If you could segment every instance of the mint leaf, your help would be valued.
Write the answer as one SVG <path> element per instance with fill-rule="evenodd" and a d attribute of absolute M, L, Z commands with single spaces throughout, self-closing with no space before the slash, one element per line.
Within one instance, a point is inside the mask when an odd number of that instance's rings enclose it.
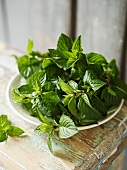
<path fill-rule="evenodd" d="M 105 58 L 106 57 L 104 57 L 100 54 L 95 53 L 91 52 L 91 53 L 86 54 L 86 57 L 88 64 L 107 64 L 107 62 Z"/>
<path fill-rule="evenodd" d="M 81 36 L 79 36 L 73 43 L 72 47 L 72 51 L 75 55 L 77 52 L 82 52 L 83 51 L 81 45 Z"/>
<path fill-rule="evenodd" d="M 99 89 L 106 84 L 102 81 L 96 78 L 96 77 L 92 72 L 91 70 L 87 70 L 85 73 L 84 78 L 83 76 L 83 81 L 85 85 L 90 85 L 93 90 L 95 91 Z"/>
<path fill-rule="evenodd" d="M 34 45 L 33 40 L 28 39 L 27 52 L 30 54 L 32 51 Z"/>
<path fill-rule="evenodd" d="M 58 41 L 57 46 L 57 50 L 62 51 L 71 51 L 72 47 L 72 43 L 73 43 L 71 39 L 72 38 L 70 38 L 64 34 L 62 33 L 59 38 Z"/>
<path fill-rule="evenodd" d="M 108 86 L 108 91 L 111 95 L 116 96 L 116 92 L 112 90 L 110 86 Z"/>
<path fill-rule="evenodd" d="M 24 95 L 19 92 L 19 90 L 15 88 L 16 89 L 12 89 L 12 98 L 15 102 L 20 103 L 26 103 L 30 102 L 30 99 L 25 97 Z"/>
<path fill-rule="evenodd" d="M 67 84 L 60 78 L 59 79 L 59 83 L 61 88 L 65 93 L 70 94 L 74 92 L 72 91 L 74 91 L 72 87 Z"/>
<path fill-rule="evenodd" d="M 68 103 L 68 108 L 72 114 L 73 115 L 77 118 L 78 118 L 76 106 L 76 97 L 75 96 L 71 97 L 71 98 Z"/>
<path fill-rule="evenodd" d="M 52 128 L 52 130 L 49 134 L 46 140 L 48 147 L 51 152 L 52 153 L 53 153 L 52 144 L 52 139 L 54 135 L 54 130 Z"/>
<path fill-rule="evenodd" d="M 84 119 L 91 120 L 98 120 L 102 118 L 103 118 L 101 114 L 95 109 L 91 106 L 88 96 L 85 94 L 83 94 L 80 98 L 78 104 L 78 108 L 80 112 L 80 120 Z"/>
<path fill-rule="evenodd" d="M 72 96 L 72 94 L 69 94 L 65 96 L 64 101 L 64 106 L 66 106 L 67 105 L 69 101 Z"/>
<path fill-rule="evenodd" d="M 42 124 L 38 126 L 35 130 L 36 131 L 40 131 L 44 133 L 45 132 L 51 131 L 53 129 L 53 125 L 45 124 L 47 123 L 42 123 Z"/>
<path fill-rule="evenodd" d="M 60 102 L 60 98 L 59 97 L 55 92 L 51 91 L 47 92 L 45 92 L 41 95 L 44 95 L 42 96 L 43 100 L 46 100 L 46 102 L 54 102 L 55 103 Z"/>
<path fill-rule="evenodd" d="M 22 129 L 14 126 L 11 126 L 11 127 L 7 132 L 8 135 L 12 137 L 13 136 L 19 136 L 23 134 L 24 132 Z"/>
<path fill-rule="evenodd" d="M 1 115 L 0 118 L 0 126 L 2 126 L 2 127 L 6 124 L 7 120 L 7 115 Z"/>
<path fill-rule="evenodd" d="M 43 69 L 47 68 L 47 67 L 52 65 L 53 63 L 53 62 L 50 58 L 46 58 L 43 60 L 42 67 Z"/>
<path fill-rule="evenodd" d="M 71 80 L 67 83 L 75 90 L 78 90 L 78 85 L 75 81 Z"/>
<path fill-rule="evenodd" d="M 60 118 L 59 124 L 60 122 L 59 129 L 59 137 L 62 138 L 68 138 L 72 136 L 77 133 L 78 133 L 78 130 L 74 123 L 68 116 L 64 115 L 63 114 Z"/>
<path fill-rule="evenodd" d="M 8 137 L 6 133 L 1 133 L 0 131 L 0 142 L 2 142 L 6 140 L 7 140 Z"/>
<path fill-rule="evenodd" d="M 31 85 L 33 89 L 37 91 L 41 91 L 41 89 L 44 85 L 46 80 L 46 74 L 42 71 L 43 72 L 38 72 L 34 74 L 28 79 L 27 84 Z"/>

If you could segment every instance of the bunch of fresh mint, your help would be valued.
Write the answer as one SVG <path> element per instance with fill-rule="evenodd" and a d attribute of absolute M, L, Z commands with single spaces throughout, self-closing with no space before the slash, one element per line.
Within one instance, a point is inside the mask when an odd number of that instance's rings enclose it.
<path fill-rule="evenodd" d="M 47 53 L 42 54 L 39 52 L 33 50 L 33 41 L 28 40 L 28 44 L 27 49 L 28 54 L 20 57 L 21 58 L 16 57 L 20 74 L 26 79 L 26 84 L 21 86 L 17 88 L 12 89 L 13 100 L 18 103 L 22 103 L 22 105 L 25 109 L 29 111 L 30 115 L 36 117 L 41 120 L 42 124 L 35 129 L 42 132 L 50 132 L 47 141 L 48 145 L 51 151 L 52 149 L 51 142 L 54 131 L 57 127 L 60 138 L 66 138 L 70 137 L 78 132 L 77 126 L 85 126 L 96 123 L 100 120 L 106 118 L 108 110 L 114 106 L 118 106 L 120 103 L 122 98 L 127 99 L 127 86 L 119 77 L 119 72 L 114 59 L 108 62 L 103 55 L 92 52 L 84 55 L 81 43 L 81 35 L 73 42 L 67 35 L 61 34 L 58 40 L 57 47 L 56 49 L 49 49 Z"/>

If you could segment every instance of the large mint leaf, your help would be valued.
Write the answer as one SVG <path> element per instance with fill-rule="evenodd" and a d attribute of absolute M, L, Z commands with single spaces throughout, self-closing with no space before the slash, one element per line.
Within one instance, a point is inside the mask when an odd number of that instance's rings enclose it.
<path fill-rule="evenodd" d="M 95 91 L 99 89 L 100 88 L 106 84 L 102 81 L 96 78 L 96 77 L 91 70 L 87 70 L 85 73 L 84 78 L 83 76 L 83 81 L 85 85 L 90 85 L 93 90 Z"/>
<path fill-rule="evenodd" d="M 67 67 L 68 58 L 69 58 L 71 53 L 66 51 L 60 51 L 52 49 L 49 49 L 50 54 L 52 59 L 56 64 L 57 66 L 61 68 L 66 67 Z"/>
<path fill-rule="evenodd" d="M 41 67 L 39 65 L 40 62 L 36 59 L 35 58 L 31 58 L 30 56 L 25 55 L 17 59 L 18 64 L 18 68 L 20 73 L 23 77 L 27 79 L 28 78 L 37 71 L 39 71 Z"/>
<path fill-rule="evenodd" d="M 31 94 L 35 91 L 34 90 L 30 84 L 25 84 L 27 85 L 23 85 L 18 88 L 19 92 L 24 95 L 27 94 L 25 95 Z"/>
<path fill-rule="evenodd" d="M 73 43 L 72 48 L 72 52 L 76 55 L 77 52 L 82 52 L 83 50 L 81 44 L 81 36 L 79 36 Z"/>
<path fill-rule="evenodd" d="M 77 118 L 78 118 L 77 110 L 76 105 L 76 97 L 74 96 L 72 97 L 71 98 L 68 103 L 68 108 L 72 114 L 73 115 Z"/>
<path fill-rule="evenodd" d="M 39 91 L 40 91 L 43 86 L 44 86 L 46 79 L 46 74 L 42 71 L 43 72 L 38 72 L 32 75 L 27 82 L 27 84 L 30 84 L 34 90 Z"/>
<path fill-rule="evenodd" d="M 62 115 L 59 122 L 60 123 L 59 128 L 59 137 L 62 138 L 68 138 L 72 136 L 77 133 L 78 133 L 78 130 L 74 123 L 68 116 L 64 115 Z"/>
<path fill-rule="evenodd" d="M 51 91 L 47 92 L 44 92 L 42 96 L 43 100 L 46 100 L 46 102 L 54 102 L 55 103 L 60 102 L 60 98 L 59 97 L 55 92 Z"/>
<path fill-rule="evenodd" d="M 27 52 L 30 54 L 32 51 L 34 45 L 33 40 L 28 39 Z"/>
<path fill-rule="evenodd" d="M 13 126 L 11 126 L 11 127 L 7 132 L 8 135 L 12 137 L 13 136 L 19 136 L 23 134 L 24 132 L 21 128 Z"/>
<path fill-rule="evenodd" d="M 107 110 L 103 103 L 97 96 L 93 95 L 92 97 L 91 95 L 90 102 L 91 104 L 93 108 L 94 108 L 100 113 L 104 116 L 108 115 L 107 114 Z"/>
<path fill-rule="evenodd" d="M 71 39 L 72 38 L 70 38 L 64 34 L 62 33 L 59 38 L 58 41 L 57 46 L 57 50 L 62 51 L 71 51 L 72 47 L 72 43 L 73 43 Z"/>
<path fill-rule="evenodd" d="M 59 83 L 61 88 L 65 93 L 70 94 L 74 92 L 72 91 L 74 91 L 72 87 L 67 84 L 60 78 L 59 79 Z"/>
<path fill-rule="evenodd" d="M 91 52 L 91 53 L 86 54 L 86 57 L 88 64 L 107 64 L 107 62 L 105 58 L 105 57 L 100 54 L 95 53 Z"/>
<path fill-rule="evenodd" d="M 84 119 L 91 120 L 98 120 L 102 118 L 102 115 L 95 109 L 91 106 L 89 99 L 87 95 L 88 94 L 83 94 L 79 100 L 78 104 L 78 108 L 80 112 L 80 120 Z"/>

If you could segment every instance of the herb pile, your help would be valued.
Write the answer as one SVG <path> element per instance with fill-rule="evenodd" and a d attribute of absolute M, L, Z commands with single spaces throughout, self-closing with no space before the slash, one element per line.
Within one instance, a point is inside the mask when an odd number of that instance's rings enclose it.
<path fill-rule="evenodd" d="M 57 47 L 56 49 L 50 49 L 44 54 L 33 50 L 33 41 L 28 40 L 28 44 L 27 49 L 28 54 L 24 55 L 19 58 L 16 56 L 19 71 L 22 77 L 26 78 L 26 84 L 21 86 L 17 88 L 12 89 L 13 100 L 18 103 L 22 103 L 24 109 L 28 110 L 31 116 L 36 117 L 43 123 L 35 129 L 38 131 L 43 132 L 49 132 L 49 136 L 47 138 L 47 142 L 50 150 L 52 151 L 51 141 L 54 134 L 54 130 L 58 128 L 58 134 L 60 138 L 67 138 L 72 136 L 78 132 L 77 126 L 85 126 L 97 123 L 99 119 L 100 120 L 106 118 L 108 110 L 114 106 L 118 106 L 120 103 L 122 98 L 127 99 L 127 86 L 119 77 L 119 72 L 114 59 L 108 62 L 105 57 L 99 54 L 93 52 L 85 54 L 84 55 L 81 43 L 81 35 L 73 42 L 67 35 L 61 34 L 58 40 Z"/>

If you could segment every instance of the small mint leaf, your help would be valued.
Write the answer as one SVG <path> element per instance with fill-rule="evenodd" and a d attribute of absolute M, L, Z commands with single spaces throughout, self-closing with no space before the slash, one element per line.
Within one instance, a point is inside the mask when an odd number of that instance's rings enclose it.
<path fill-rule="evenodd" d="M 0 133 L 0 142 L 2 142 L 6 140 L 7 140 L 8 137 L 6 133 Z"/>
<path fill-rule="evenodd" d="M 23 134 L 24 132 L 22 129 L 14 126 L 11 126 L 11 127 L 7 132 L 8 135 L 12 137 L 13 136 L 19 136 Z"/>
<path fill-rule="evenodd" d="M 68 94 L 72 94 L 74 90 L 73 89 L 72 87 L 67 84 L 60 78 L 59 79 L 59 83 L 61 88 L 64 92 Z"/>
<path fill-rule="evenodd" d="M 49 149 L 52 154 L 53 152 L 52 143 L 52 139 L 54 135 L 54 129 L 51 130 L 53 131 L 51 131 L 46 139 L 47 144 Z"/>
<path fill-rule="evenodd" d="M 34 45 L 33 40 L 28 39 L 27 51 L 29 54 L 33 52 L 32 51 Z"/>

